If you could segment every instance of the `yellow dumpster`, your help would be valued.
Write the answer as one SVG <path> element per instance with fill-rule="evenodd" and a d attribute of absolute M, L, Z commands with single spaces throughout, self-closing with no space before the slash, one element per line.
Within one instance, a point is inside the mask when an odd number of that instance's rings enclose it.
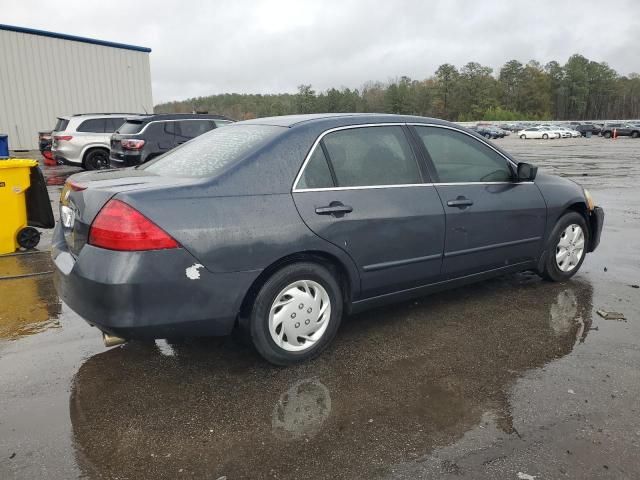
<path fill-rule="evenodd" d="M 37 179 L 39 190 L 37 198 L 42 198 L 42 187 L 46 194 L 46 188 L 42 174 L 38 168 L 38 162 L 34 160 L 18 159 L 0 160 L 0 254 L 15 252 L 19 247 L 28 248 L 33 248 L 39 243 L 40 233 L 36 229 L 30 226 L 28 207 L 28 193 L 33 177 Z"/>

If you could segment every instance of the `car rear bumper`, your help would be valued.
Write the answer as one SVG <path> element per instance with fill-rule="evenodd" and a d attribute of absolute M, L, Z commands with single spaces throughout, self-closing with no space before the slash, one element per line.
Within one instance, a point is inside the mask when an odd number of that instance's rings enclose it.
<path fill-rule="evenodd" d="M 591 214 L 589 219 L 590 223 L 591 237 L 590 243 L 588 251 L 591 252 L 596 249 L 600 242 L 604 221 L 604 210 L 600 207 L 596 206 Z"/>
<path fill-rule="evenodd" d="M 260 272 L 212 273 L 199 265 L 193 256 L 183 248 L 137 252 L 119 252 L 85 245 L 76 258 L 68 251 L 60 226 L 54 232 L 52 255 L 55 266 L 54 282 L 59 295 L 64 302 L 90 324 L 105 332 L 125 338 L 164 338 L 174 336 L 209 336 L 229 334 L 232 330 L 244 296 Z"/>
<path fill-rule="evenodd" d="M 142 162 L 142 155 L 139 153 L 114 153 L 112 152 L 109 159 L 111 168 L 121 168 L 135 166 L 139 165 L 144 162 Z"/>

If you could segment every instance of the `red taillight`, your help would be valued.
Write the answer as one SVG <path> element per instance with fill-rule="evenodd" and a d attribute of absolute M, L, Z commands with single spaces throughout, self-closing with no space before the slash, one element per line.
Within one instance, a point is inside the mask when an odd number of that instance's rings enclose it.
<path fill-rule="evenodd" d="M 121 145 L 123 149 L 128 150 L 138 150 L 142 149 L 145 143 L 145 141 L 140 139 L 122 139 L 121 141 Z"/>
<path fill-rule="evenodd" d="M 88 243 L 94 246 L 112 250 L 127 251 L 151 250 L 177 248 L 179 244 L 171 236 L 142 214 L 127 204 L 119 200 L 110 200 L 100 211 L 90 227 Z"/>
<path fill-rule="evenodd" d="M 54 140 L 59 141 L 69 141 L 74 137 L 70 135 L 64 135 L 62 136 L 54 136 Z"/>

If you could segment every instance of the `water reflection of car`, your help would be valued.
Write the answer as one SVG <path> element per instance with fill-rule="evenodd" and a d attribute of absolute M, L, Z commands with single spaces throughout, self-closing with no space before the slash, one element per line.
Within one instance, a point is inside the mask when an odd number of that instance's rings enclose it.
<path fill-rule="evenodd" d="M 498 429 L 506 439 L 515 432 L 512 417 L 518 409 L 510 394 L 516 381 L 528 373 L 570 353 L 588 331 L 593 305 L 591 284 L 580 279 L 565 285 L 542 282 L 534 276 L 520 274 L 486 282 L 478 289 L 453 291 L 417 304 L 406 303 L 356 316 L 345 324 L 342 338 L 321 361 L 291 369 L 271 368 L 248 350 L 229 341 L 174 343 L 175 356 L 165 357 L 157 346 L 133 343 L 89 357 L 80 367 L 73 380 L 69 405 L 76 462 L 86 478 L 234 478 L 314 479 L 319 478 L 386 478 L 393 465 L 422 457 L 437 446 L 453 443 L 478 426 Z M 300 459 L 314 459 L 301 466 Z"/>
<path fill-rule="evenodd" d="M 59 294 L 70 307 L 117 342 L 138 336 L 227 335 L 235 328 L 243 330 L 266 360 L 285 366 L 315 357 L 334 339 L 344 312 L 353 312 L 514 271 L 533 270 L 552 281 L 566 281 L 578 271 L 587 253 L 598 245 L 604 214 L 582 187 L 566 179 L 537 172 L 534 166 L 519 162 L 478 135 L 445 121 L 408 116 L 323 114 L 250 120 L 213 130 L 140 167 L 125 170 L 84 173 L 71 177 L 62 191 L 59 224 L 54 234 L 53 250 Z"/>

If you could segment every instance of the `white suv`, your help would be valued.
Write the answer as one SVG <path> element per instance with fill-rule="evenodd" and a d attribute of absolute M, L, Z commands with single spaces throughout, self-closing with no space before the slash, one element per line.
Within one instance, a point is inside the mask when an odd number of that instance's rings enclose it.
<path fill-rule="evenodd" d="M 87 170 L 95 170 L 109 167 L 110 135 L 124 123 L 127 116 L 141 114 L 129 113 L 106 113 L 104 114 L 82 114 L 59 117 L 52 133 L 52 142 L 51 151 L 53 156 L 59 163 L 80 166 Z"/>

